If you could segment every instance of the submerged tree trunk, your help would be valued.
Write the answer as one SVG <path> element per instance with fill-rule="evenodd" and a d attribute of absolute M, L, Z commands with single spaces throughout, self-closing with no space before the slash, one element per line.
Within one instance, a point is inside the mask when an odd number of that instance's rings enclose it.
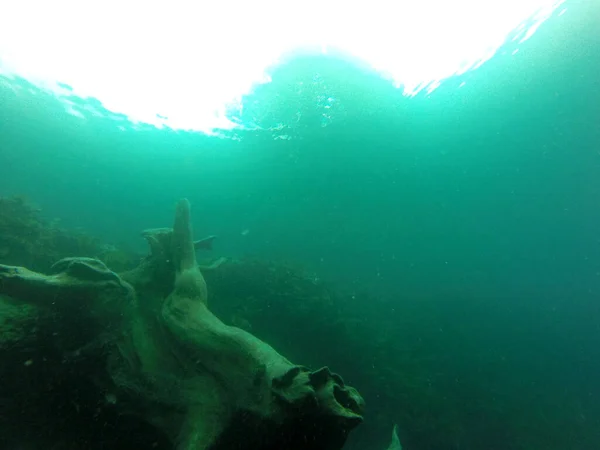
<path fill-rule="evenodd" d="M 341 449 L 349 432 L 361 422 L 364 403 L 359 393 L 326 367 L 315 371 L 292 363 L 267 344 L 246 331 L 223 324 L 209 309 L 206 284 L 196 260 L 195 249 L 210 246 L 213 237 L 193 242 L 189 203 L 184 199 L 177 204 L 174 229 L 153 229 L 142 233 L 150 245 L 151 253 L 136 269 L 119 275 L 111 271 L 99 260 L 87 258 L 67 258 L 56 263 L 51 274 L 45 275 L 20 267 L 0 265 L 0 294 L 8 297 L 0 301 L 5 314 L 0 311 L 0 349 L 15 348 L 24 355 L 37 354 L 23 361 L 20 370 L 31 371 L 44 353 L 33 347 L 41 345 L 39 329 L 51 336 L 47 340 L 64 360 L 54 370 L 68 370 L 65 361 L 84 358 L 95 362 L 85 374 L 105 396 L 107 403 L 121 414 L 134 415 L 163 434 L 174 447 L 180 450 L 227 449 Z M 55 333 L 69 335 L 64 339 L 55 339 Z M 68 332 L 58 327 L 71 326 Z"/>

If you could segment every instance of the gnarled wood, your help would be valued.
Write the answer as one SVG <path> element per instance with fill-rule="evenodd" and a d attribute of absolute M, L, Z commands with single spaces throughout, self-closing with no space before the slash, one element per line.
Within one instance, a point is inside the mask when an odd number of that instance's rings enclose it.
<path fill-rule="evenodd" d="M 194 255 L 197 248 L 207 246 L 214 237 L 200 243 L 193 241 L 189 201 L 183 200 L 177 204 L 174 228 L 147 230 L 144 234 L 149 243 L 151 253 L 135 270 L 119 275 L 111 271 L 101 261 L 87 258 L 71 258 L 60 261 L 54 266 L 55 273 L 44 275 L 20 267 L 0 266 L 0 294 L 66 314 L 72 309 L 80 310 L 83 303 L 87 313 L 81 319 L 93 323 L 92 329 L 102 330 L 101 346 L 86 346 L 89 352 L 101 348 L 107 353 L 106 378 L 118 408 L 122 397 L 128 412 L 133 412 L 165 433 L 179 450 L 226 449 L 338 449 L 342 447 L 349 432 L 362 421 L 363 400 L 356 390 L 344 384 L 342 378 L 325 368 L 314 371 L 292 363 L 267 344 L 246 331 L 223 324 L 208 308 L 207 287 Z"/>

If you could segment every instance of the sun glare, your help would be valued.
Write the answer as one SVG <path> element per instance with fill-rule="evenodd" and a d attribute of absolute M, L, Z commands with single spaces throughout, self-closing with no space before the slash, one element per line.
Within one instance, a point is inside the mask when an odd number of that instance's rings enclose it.
<path fill-rule="evenodd" d="M 76 1 L 60 0 L 49 2 L 14 0 L 2 7 L 0 18 L 0 70 L 5 76 L 18 75 L 66 100 L 71 95 L 97 98 L 108 110 L 126 115 L 131 121 L 207 132 L 236 126 L 226 115 L 227 107 L 236 103 L 258 83 L 268 82 L 267 70 L 276 66 L 283 54 L 307 47 L 325 52 L 336 50 L 354 56 L 388 78 L 408 96 L 424 90 L 432 91 L 445 79 L 478 67 L 493 56 L 508 40 L 526 40 L 565 0 L 460 0 L 443 2 L 439 0 L 378 0 L 349 2 L 338 0 L 307 0 L 300 2 L 265 0 L 260 1 L 224 0 L 205 2 L 177 0 L 151 2 L 135 0 Z M 70 86 L 74 91 L 66 91 L 60 83 Z"/>

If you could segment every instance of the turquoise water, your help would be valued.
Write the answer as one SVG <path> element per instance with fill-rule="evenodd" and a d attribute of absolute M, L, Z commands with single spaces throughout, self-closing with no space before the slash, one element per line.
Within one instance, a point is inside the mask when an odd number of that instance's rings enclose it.
<path fill-rule="evenodd" d="M 106 112 L 99 102 L 72 99 L 82 118 L 68 113 L 59 99 L 22 79 L 0 78 L 0 195 L 23 194 L 41 207 L 45 215 L 73 228 L 79 227 L 113 245 L 140 253 L 145 248 L 138 231 L 152 226 L 169 226 L 176 199 L 189 197 L 196 214 L 194 226 L 199 234 L 218 234 L 217 255 L 298 263 L 359 301 L 364 292 L 386 301 L 353 305 L 364 309 L 372 327 L 408 302 L 428 328 L 419 345 L 432 348 L 445 359 L 432 362 L 432 376 L 438 392 L 447 392 L 463 426 L 477 436 L 466 442 L 448 442 L 444 449 L 600 449 L 599 366 L 600 306 L 600 35 L 597 30 L 600 12 L 596 4 L 573 2 L 564 17 L 546 22 L 515 56 L 509 45 L 480 68 L 448 80 L 433 92 L 407 97 L 375 72 L 343 55 L 298 54 L 271 71 L 272 82 L 259 86 L 243 99 L 244 110 L 234 115 L 245 127 L 214 136 L 130 123 L 125 117 Z M 380 387 L 364 373 L 343 374 L 362 382 L 373 418 L 350 446 L 386 440 L 389 423 L 399 422 L 409 449 L 442 449 L 418 431 L 407 428 L 415 419 L 405 419 L 404 405 L 377 398 Z M 470 409 L 473 397 L 491 410 Z M 373 364 L 395 364 L 393 348 L 386 359 Z M 441 412 L 425 421 L 446 420 Z"/>

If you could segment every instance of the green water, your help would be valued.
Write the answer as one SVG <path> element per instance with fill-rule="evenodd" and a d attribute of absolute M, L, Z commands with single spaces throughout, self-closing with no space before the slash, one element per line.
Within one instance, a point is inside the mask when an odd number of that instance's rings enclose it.
<path fill-rule="evenodd" d="M 218 137 L 127 124 L 125 119 L 86 113 L 83 119 L 68 114 L 56 99 L 32 86 L 21 80 L 6 80 L 0 87 L 0 195 L 23 194 L 41 207 L 48 218 L 56 217 L 71 228 L 80 227 L 114 245 L 138 252 L 145 248 L 138 231 L 152 226 L 169 226 L 175 201 L 186 196 L 194 206 L 197 233 L 219 235 L 217 255 L 299 263 L 357 301 L 348 307 L 365 312 L 364 330 L 388 327 L 386 349 L 360 360 L 383 373 L 403 371 L 406 346 L 428 361 L 422 377 L 432 389 L 419 397 L 431 407 L 412 408 L 390 385 L 382 386 L 369 367 L 349 363 L 343 352 L 370 351 L 365 342 L 325 351 L 347 369 L 343 375 L 362 391 L 369 405 L 368 419 L 349 444 L 349 448 L 382 448 L 392 423 L 399 422 L 405 449 L 487 449 L 594 450 L 600 448 L 600 115 L 600 33 L 600 10 L 594 5 L 574 2 L 562 20 L 547 22 L 515 57 L 507 49 L 477 70 L 447 82 L 432 94 L 406 98 L 378 75 L 344 58 L 301 55 L 274 70 L 272 83 L 260 87 L 245 99 L 242 121 L 262 129 L 233 131 Z M 412 333 L 401 330 L 408 314 Z M 365 293 L 381 300 L 365 301 Z"/>

